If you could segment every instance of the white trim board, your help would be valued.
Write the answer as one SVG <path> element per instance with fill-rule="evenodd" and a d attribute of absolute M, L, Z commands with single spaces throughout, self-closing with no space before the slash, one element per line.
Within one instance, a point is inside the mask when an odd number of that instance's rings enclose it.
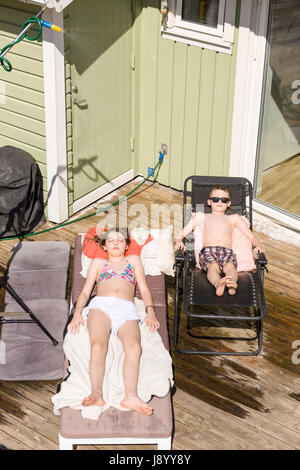
<path fill-rule="evenodd" d="M 65 79 L 64 50 L 64 40 L 63 33 L 54 32 L 46 28 L 43 28 L 43 44 L 44 78 L 45 116 L 46 130 L 46 155 L 47 173 L 48 209 L 48 219 L 53 222 L 60 223 L 68 219 L 68 202 L 67 169 L 66 132 Z M 63 13 L 58 13 L 53 9 L 46 9 L 42 18 L 63 28 Z"/>
<path fill-rule="evenodd" d="M 124 445 L 128 444 L 132 445 L 141 444 L 147 445 L 156 444 L 157 446 L 157 450 L 172 450 L 172 437 L 162 438 L 136 438 L 132 437 L 124 438 L 118 437 L 120 438 L 65 438 L 59 434 L 59 450 L 73 450 L 73 445 Z"/>
<path fill-rule="evenodd" d="M 242 176 L 247 178 L 253 183 L 254 177 L 255 163 L 258 137 L 263 81 L 267 31 L 269 6 L 269 0 L 250 0 L 241 3 L 240 24 L 239 28 L 236 73 L 231 148 L 229 176 Z"/>
<path fill-rule="evenodd" d="M 72 208 L 74 213 L 79 211 L 103 197 L 112 191 L 123 185 L 127 183 L 134 178 L 134 171 L 135 170 L 131 169 L 126 172 L 120 175 L 109 182 L 92 191 L 74 202 Z"/>
<path fill-rule="evenodd" d="M 287 213 L 279 211 L 276 208 L 255 200 L 253 202 L 253 210 L 262 215 L 271 219 L 277 223 L 289 228 L 295 231 L 300 232 L 300 219 L 295 217 L 291 216 Z"/>
<path fill-rule="evenodd" d="M 74 0 L 19 0 L 25 3 L 29 3 L 41 5 L 41 6 L 45 6 L 49 8 L 53 8 L 53 7 L 58 11 L 60 12 L 61 11 L 73 1 Z"/>

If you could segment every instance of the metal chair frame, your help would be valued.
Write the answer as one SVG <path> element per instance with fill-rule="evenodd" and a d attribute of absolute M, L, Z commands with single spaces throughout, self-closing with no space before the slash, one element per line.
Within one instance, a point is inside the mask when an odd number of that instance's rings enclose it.
<path fill-rule="evenodd" d="M 186 354 L 215 355 L 249 356 L 258 355 L 262 348 L 263 340 L 263 320 L 266 314 L 266 309 L 263 285 L 264 283 L 264 271 L 267 270 L 267 262 L 264 253 L 260 253 L 257 259 L 255 259 L 256 271 L 243 273 L 239 273 L 239 277 L 249 277 L 253 292 L 254 303 L 250 305 L 246 304 L 234 303 L 237 296 L 229 296 L 235 298 L 230 300 L 232 305 L 238 307 L 242 305 L 247 307 L 259 309 L 259 315 L 237 315 L 233 314 L 227 315 L 195 313 L 191 313 L 189 307 L 199 307 L 204 304 L 193 302 L 193 296 L 188 291 L 187 283 L 190 282 L 191 274 L 196 268 L 194 268 L 195 261 L 194 256 L 194 252 L 190 244 L 193 244 L 193 232 L 186 238 L 186 244 L 187 248 L 186 252 L 178 250 L 175 255 L 175 307 L 174 330 L 174 345 L 177 352 Z M 228 324 L 228 328 L 234 322 L 238 321 L 255 322 L 257 327 L 257 336 L 253 338 L 246 338 L 247 341 L 257 339 L 258 343 L 257 351 L 251 352 L 247 352 L 199 350 L 186 350 L 181 348 L 178 344 L 178 333 L 181 309 L 181 302 L 180 287 L 181 279 L 183 284 L 183 310 L 187 318 L 188 325 L 187 330 L 189 334 L 189 326 L 191 318 L 196 318 L 204 320 L 225 320 Z M 242 194 L 242 202 L 235 200 L 232 201 L 232 206 L 231 213 L 238 213 L 247 217 L 250 223 L 250 229 L 252 229 L 252 199 L 253 195 L 251 183 L 246 178 L 226 177 L 214 177 L 190 176 L 185 180 L 184 187 L 184 224 L 185 226 L 191 216 L 191 210 L 187 210 L 188 199 L 191 198 L 191 208 L 195 210 L 197 204 L 207 202 L 205 201 L 196 201 L 197 192 L 193 186 L 204 186 L 206 189 L 213 186 L 219 184 L 232 188 L 239 188 Z M 210 305 L 229 307 L 224 302 L 224 296 L 220 297 L 216 296 L 215 303 L 210 303 Z M 224 339 L 229 340 L 241 340 L 244 338 L 202 337 L 196 338 L 220 340 Z M 192 190 L 187 188 L 192 183 Z M 192 286 L 190 290 L 193 291 L 196 287 Z M 207 281 L 207 288 L 210 288 L 209 282 Z M 203 209 L 208 212 L 208 207 Z"/>
<path fill-rule="evenodd" d="M 12 250 L 12 255 L 7 266 L 6 271 L 4 275 L 0 276 L 0 291 L 3 287 L 11 296 L 29 316 L 31 318 L 17 319 L 10 319 L 5 317 L 5 312 L 1 312 L 4 316 L 4 317 L 0 316 L 0 327 L 2 324 L 27 323 L 33 323 L 37 324 L 39 328 L 43 331 L 52 342 L 54 346 L 58 345 L 58 342 L 51 334 L 39 319 L 35 315 L 24 301 L 18 294 L 8 281 L 9 277 L 9 267 L 14 257 L 21 247 L 23 243 L 19 242 Z"/>

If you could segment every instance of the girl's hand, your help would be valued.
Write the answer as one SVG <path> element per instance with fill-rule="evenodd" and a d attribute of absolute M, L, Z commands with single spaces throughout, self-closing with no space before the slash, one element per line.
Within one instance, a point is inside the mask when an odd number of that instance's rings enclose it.
<path fill-rule="evenodd" d="M 84 321 L 81 314 L 79 315 L 74 315 L 73 319 L 72 320 L 68 326 L 67 329 L 70 333 L 75 334 L 79 333 L 81 324 L 83 327 L 84 325 Z"/>
<path fill-rule="evenodd" d="M 158 329 L 160 325 L 154 313 L 155 312 L 149 312 L 146 317 L 145 322 L 150 332 L 154 332 Z"/>

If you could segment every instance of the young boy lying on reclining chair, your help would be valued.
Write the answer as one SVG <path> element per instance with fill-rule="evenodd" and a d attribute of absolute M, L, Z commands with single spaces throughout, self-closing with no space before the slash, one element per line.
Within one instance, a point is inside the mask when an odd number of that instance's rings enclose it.
<path fill-rule="evenodd" d="M 216 296 L 223 296 L 226 286 L 229 295 L 236 295 L 238 276 L 236 255 L 232 249 L 232 234 L 234 228 L 238 228 L 251 242 L 254 247 L 254 255 L 263 250 L 260 242 L 242 220 L 241 216 L 237 214 L 227 215 L 226 210 L 230 207 L 231 203 L 229 190 L 224 186 L 214 186 L 209 193 L 207 202 L 211 209 L 211 214 L 205 214 L 201 212 L 197 212 L 192 216 L 191 220 L 183 229 L 180 235 L 180 238 L 176 240 L 175 250 L 180 248 L 185 250 L 185 246 L 182 241 L 193 229 L 195 233 L 195 250 L 196 266 L 200 269 L 207 271 L 207 279 L 216 289 Z M 199 235 L 203 240 L 201 252 L 199 248 Z"/>

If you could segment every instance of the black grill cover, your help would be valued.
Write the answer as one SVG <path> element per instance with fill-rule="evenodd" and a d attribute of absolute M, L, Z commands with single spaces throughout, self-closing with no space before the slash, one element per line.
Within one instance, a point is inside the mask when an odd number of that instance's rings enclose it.
<path fill-rule="evenodd" d="M 42 177 L 38 165 L 30 154 L 18 148 L 11 146 L 5 146 L 0 148 L 0 238 L 9 236 L 24 235 L 33 232 L 36 227 L 41 223 L 45 222 L 44 211 L 42 183 Z"/>

